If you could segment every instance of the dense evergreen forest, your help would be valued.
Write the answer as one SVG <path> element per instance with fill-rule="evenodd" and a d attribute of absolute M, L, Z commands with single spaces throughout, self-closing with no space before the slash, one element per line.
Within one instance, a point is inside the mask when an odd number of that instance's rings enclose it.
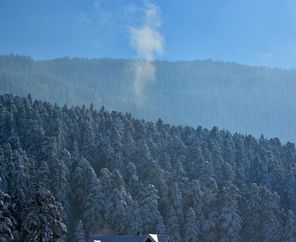
<path fill-rule="evenodd" d="M 169 233 L 173 242 L 216 241 L 296 241 L 296 188 L 295 184 L 296 172 L 296 149 L 293 143 L 282 144 L 278 138 L 267 139 L 262 136 L 257 140 L 253 136 L 234 133 L 214 127 L 210 129 L 199 127 L 179 126 L 166 124 L 160 119 L 155 123 L 133 118 L 130 113 L 108 112 L 103 107 L 99 110 L 92 105 L 71 107 L 54 105 L 48 102 L 32 100 L 31 96 L 22 97 L 5 94 L 0 97 L 0 190 L 0 241 L 57 241 L 61 239 L 67 241 L 85 241 L 88 235 L 101 234 Z"/>
<path fill-rule="evenodd" d="M 295 99 L 296 81 L 296 72 L 272 68 L 250 67 L 232 63 L 205 61 L 178 61 L 174 62 L 160 61 L 154 62 L 156 72 L 154 81 L 144 91 L 144 101 L 139 105 L 133 97 L 132 88 L 133 73 L 131 64 L 134 60 L 112 59 L 101 59 L 65 58 L 43 61 L 36 61 L 24 56 L 8 55 L 0 57 L 0 93 L 12 93 L 16 95 L 26 96 L 30 94 L 35 98 L 48 101 L 62 105 L 88 105 L 92 103 L 99 109 L 103 104 L 109 110 L 133 113 L 138 118 L 155 122 L 159 117 L 163 117 L 169 124 L 194 126 L 199 125 L 209 128 L 215 126 L 246 134 L 251 134 L 258 138 L 263 134 L 268 138 L 277 137 L 285 141 L 296 141 L 296 128 L 294 124 L 296 119 Z"/>

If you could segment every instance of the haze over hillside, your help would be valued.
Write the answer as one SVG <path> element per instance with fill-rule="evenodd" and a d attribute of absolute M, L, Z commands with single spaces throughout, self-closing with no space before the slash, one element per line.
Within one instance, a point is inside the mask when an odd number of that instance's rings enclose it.
<path fill-rule="evenodd" d="M 0 39 L 0 242 L 100 242 L 128 240 L 174 242 L 296 242 L 296 19 L 296 1 L 251 0 L 247 1 L 157 0 L 87 0 L 83 1 L 39 0 L 22 1 L 0 0 L 0 27 L 2 35 Z"/>
<path fill-rule="evenodd" d="M 37 98 L 54 102 L 60 104 L 77 105 L 93 103 L 97 107 L 104 105 L 107 109 L 133 113 L 136 117 L 154 120 L 161 118 L 169 123 L 190 125 L 195 127 L 201 125 L 209 128 L 216 126 L 236 132 L 249 133 L 259 137 L 262 133 L 267 137 L 278 137 L 284 141 L 296 141 L 296 127 L 293 121 L 296 117 L 295 101 L 296 79 L 296 72 L 277 69 L 258 67 L 251 67 L 232 63 L 207 61 L 178 61 L 174 62 L 160 61 L 154 62 L 155 76 L 148 84 L 143 87 L 140 98 L 135 96 L 133 88 L 134 73 L 133 66 L 134 60 L 116 59 L 102 59 L 64 58 L 41 61 L 35 61 L 27 57 L 11 55 L 2 55 L 0 59 L 0 92 L 21 95 L 31 94 L 33 98 Z"/>

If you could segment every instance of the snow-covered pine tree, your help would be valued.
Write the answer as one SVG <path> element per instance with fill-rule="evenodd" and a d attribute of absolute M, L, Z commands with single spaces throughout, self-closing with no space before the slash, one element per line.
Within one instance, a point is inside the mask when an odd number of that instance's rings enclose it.
<path fill-rule="evenodd" d="M 10 217 L 9 216 L 8 205 L 9 199 L 10 201 L 8 194 L 4 193 L 5 192 L 0 191 L 0 241 L 3 242 L 13 241 L 14 240 L 13 231 L 13 224 Z"/>
<path fill-rule="evenodd" d="M 229 181 L 223 186 L 221 193 L 221 198 L 219 202 L 220 208 L 218 220 L 219 234 L 219 242 L 226 242 L 230 241 L 235 242 L 241 241 L 240 240 L 241 220 L 239 212 L 238 205 L 239 191 L 237 187 Z"/>
<path fill-rule="evenodd" d="M 86 240 L 85 232 L 82 221 L 80 220 L 79 220 L 76 225 L 74 233 L 74 241 L 77 242 L 85 242 Z"/>
<path fill-rule="evenodd" d="M 196 215 L 193 209 L 190 207 L 187 212 L 185 220 L 184 233 L 184 241 L 187 242 L 196 242 L 200 240 L 199 238 L 200 232 L 196 221 L 197 221 Z"/>
<path fill-rule="evenodd" d="M 30 242 L 37 241 L 50 242 L 59 241 L 62 237 L 67 231 L 67 229 L 62 219 L 60 212 L 61 208 L 60 204 L 55 201 L 55 199 L 48 190 L 47 190 L 39 184 L 34 186 L 33 192 L 25 205 L 24 210 L 25 210 L 22 225 L 22 240 Z"/>

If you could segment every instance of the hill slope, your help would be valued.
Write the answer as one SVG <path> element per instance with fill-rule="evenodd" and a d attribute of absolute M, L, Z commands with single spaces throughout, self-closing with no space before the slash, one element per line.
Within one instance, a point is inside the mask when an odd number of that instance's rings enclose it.
<path fill-rule="evenodd" d="M 168 232 L 174 242 L 207 241 L 292 241 L 296 232 L 296 185 L 296 152 L 295 145 L 291 143 L 282 145 L 277 138 L 268 140 L 262 137 L 258 140 L 251 136 L 231 133 L 214 127 L 210 130 L 199 127 L 195 129 L 187 126 L 171 126 L 159 120 L 155 123 L 132 118 L 130 114 L 121 113 L 82 107 L 63 108 L 49 103 L 10 95 L 0 96 L 0 189 L 0 222 L 1 236 L 19 241 L 25 241 L 29 238 L 35 241 L 54 241 L 63 236 L 69 241 L 84 241 L 85 236 L 96 234 L 128 234 L 162 232 Z"/>
<path fill-rule="evenodd" d="M 53 102 L 60 104 L 77 105 L 93 103 L 98 108 L 104 105 L 110 110 L 115 110 L 134 113 L 136 117 L 148 120 L 156 120 L 160 117 L 173 124 L 185 124 L 193 126 L 202 125 L 209 128 L 215 125 L 219 127 L 228 129 L 234 132 L 250 133 L 258 137 L 263 133 L 268 137 L 279 137 L 285 141 L 296 141 L 296 111 L 295 106 L 296 72 L 276 69 L 251 67 L 231 63 L 215 62 L 210 61 L 172 62 L 161 61 L 155 62 L 156 72 L 156 80 L 146 88 L 144 101 L 140 106 L 135 101 L 131 88 L 133 77 L 131 69 L 132 60 L 64 58 L 46 61 L 35 61 L 29 58 L 20 56 L 0 56 L 0 93 L 12 93 L 25 96 L 30 93 L 32 97 Z"/>

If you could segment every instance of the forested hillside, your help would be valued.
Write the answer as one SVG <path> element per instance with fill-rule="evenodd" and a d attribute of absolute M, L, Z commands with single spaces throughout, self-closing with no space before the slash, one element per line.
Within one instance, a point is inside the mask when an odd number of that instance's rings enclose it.
<path fill-rule="evenodd" d="M 0 174 L 1 182 L 0 205 L 0 241 L 37 241 L 56 241 L 60 238 L 70 241 L 85 241 L 85 237 L 95 234 L 169 233 L 173 242 L 214 241 L 295 241 L 296 235 L 296 188 L 295 184 L 296 168 L 296 152 L 295 145 L 291 143 L 281 144 L 278 138 L 268 139 L 243 135 L 213 128 L 209 130 L 201 127 L 194 128 L 187 126 L 172 126 L 165 123 L 160 119 L 155 123 L 133 118 L 130 114 L 95 109 L 93 105 L 77 107 L 62 107 L 45 102 L 32 100 L 30 96 L 25 98 L 4 94 L 0 99 Z"/>
<path fill-rule="evenodd" d="M 207 61 L 178 61 L 174 62 L 160 61 L 154 62 L 155 68 L 155 80 L 144 90 L 142 103 L 135 100 L 132 92 L 133 72 L 133 60 L 113 59 L 98 59 L 66 58 L 44 61 L 35 61 L 27 57 L 10 55 L 0 57 L 0 93 L 11 93 L 23 96 L 31 94 L 33 98 L 37 98 L 59 104 L 78 105 L 93 103 L 95 107 L 100 108 L 103 104 L 109 110 L 114 110 L 133 113 L 136 117 L 155 122 L 161 116 L 167 123 L 189 125 L 195 127 L 199 125 L 209 128 L 216 126 L 245 134 L 251 134 L 258 138 L 263 134 L 267 137 L 279 137 L 285 141 L 296 141 L 296 111 L 295 106 L 296 72 L 277 69 L 258 67 L 250 67 L 231 63 Z"/>

